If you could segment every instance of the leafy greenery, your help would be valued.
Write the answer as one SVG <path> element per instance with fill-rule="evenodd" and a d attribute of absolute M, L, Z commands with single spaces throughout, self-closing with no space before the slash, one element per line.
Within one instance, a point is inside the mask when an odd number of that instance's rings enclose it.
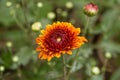
<path fill-rule="evenodd" d="M 56 59 L 58 58 L 53 58 L 52 61 L 48 62 L 46 61 L 42 61 L 37 58 L 38 52 L 35 51 L 36 45 L 35 39 L 40 33 L 40 31 L 35 31 L 32 29 L 32 25 L 36 22 L 40 22 L 42 26 L 43 30 L 45 28 L 47 24 L 51 24 L 52 22 L 61 21 L 66 21 L 70 22 L 77 27 L 81 27 L 81 36 L 85 28 L 87 20 L 86 21 L 86 16 L 83 12 L 83 8 L 86 3 L 92 2 L 98 5 L 99 9 L 99 11 L 97 15 L 93 17 L 90 17 L 90 21 L 88 24 L 88 28 L 86 36 L 88 40 L 88 43 L 87 43 L 81 47 L 77 56 L 76 57 L 76 53 L 78 49 L 74 50 L 72 55 L 65 55 L 67 64 L 66 62 L 67 71 L 69 78 L 69 80 L 119 80 L 120 78 L 120 35 L 119 31 L 120 29 L 120 9 L 119 11 L 120 4 L 120 0 L 65 0 L 0 0 L 0 80 L 63 80 L 63 67 L 62 58 Z M 70 2 L 69 6 L 73 5 L 70 9 L 66 4 Z M 48 14 L 52 12 L 53 14 L 49 16 Z M 52 18 L 50 17 L 53 16 Z M 94 70 L 95 67 L 95 72 Z"/>

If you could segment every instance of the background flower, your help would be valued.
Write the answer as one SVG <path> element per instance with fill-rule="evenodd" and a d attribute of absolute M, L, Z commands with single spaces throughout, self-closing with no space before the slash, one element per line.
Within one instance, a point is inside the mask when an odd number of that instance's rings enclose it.
<path fill-rule="evenodd" d="M 95 16 L 98 12 L 99 8 L 98 10 L 98 5 L 97 5 L 93 3 L 89 3 L 85 5 L 84 8 L 84 13 L 88 16 Z"/>

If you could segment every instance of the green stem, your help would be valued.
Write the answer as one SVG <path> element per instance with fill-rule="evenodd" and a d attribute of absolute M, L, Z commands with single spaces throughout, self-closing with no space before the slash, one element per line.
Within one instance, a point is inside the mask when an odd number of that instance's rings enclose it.
<path fill-rule="evenodd" d="M 74 60 L 75 60 L 78 55 L 80 48 L 78 48 L 75 55 Z"/>
<path fill-rule="evenodd" d="M 79 47 L 76 51 L 76 53 L 73 59 L 72 65 L 70 70 L 69 71 L 68 76 L 70 76 L 71 70 L 73 68 L 75 61 L 76 57 L 77 58 L 80 48 Z"/>
<path fill-rule="evenodd" d="M 107 64 L 108 63 L 108 59 L 105 59 L 104 65 L 103 65 L 102 69 L 103 75 L 105 73 Z"/>
<path fill-rule="evenodd" d="M 87 15 L 87 21 L 85 27 L 83 34 L 84 37 L 86 34 L 87 28 L 88 30 L 88 26 L 90 19 Z"/>
<path fill-rule="evenodd" d="M 17 70 L 17 76 L 18 76 L 20 80 L 22 80 L 22 76 L 21 69 L 19 67 Z"/>
<path fill-rule="evenodd" d="M 27 32 L 23 25 L 22 25 L 18 19 L 17 14 L 16 16 L 16 12 L 12 14 L 12 15 L 18 26 L 22 31 L 26 33 Z M 9 8 L 12 10 L 10 11 L 15 11 L 14 8 Z"/>
<path fill-rule="evenodd" d="M 63 70 L 64 74 L 63 72 L 64 76 L 64 80 L 68 80 L 67 76 L 67 72 L 66 65 L 65 56 L 63 54 L 62 58 L 63 64 Z"/>
<path fill-rule="evenodd" d="M 4 80 L 3 77 L 3 72 L 1 70 L 0 75 L 0 80 Z"/>
<path fill-rule="evenodd" d="M 25 23 L 26 27 L 28 27 L 29 29 L 30 25 L 27 17 L 27 12 L 28 10 L 26 6 L 24 5 L 28 4 L 24 1 L 26 0 L 22 0 L 22 4 L 23 12 L 25 20 L 26 25 Z"/>
<path fill-rule="evenodd" d="M 83 34 L 84 37 L 86 34 L 86 32 L 88 28 L 88 24 L 90 19 L 88 18 L 90 17 L 87 17 L 87 21 L 85 27 Z M 78 48 L 75 55 L 73 59 L 73 62 L 71 68 L 72 69 L 73 65 L 74 67 L 75 59 L 77 58 L 80 48 Z M 70 75 L 71 71 L 71 70 L 70 70 L 68 74 L 68 77 Z"/>

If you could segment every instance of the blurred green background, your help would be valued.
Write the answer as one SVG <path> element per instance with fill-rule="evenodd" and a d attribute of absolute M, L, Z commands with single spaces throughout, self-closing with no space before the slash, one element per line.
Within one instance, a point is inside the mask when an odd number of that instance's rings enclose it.
<path fill-rule="evenodd" d="M 39 34 L 39 29 L 34 28 L 34 25 L 32 28 L 32 26 L 35 22 L 39 22 L 39 27 L 45 28 L 46 23 L 47 24 L 51 24 L 52 22 L 61 21 L 66 21 L 70 22 L 77 27 L 80 27 L 82 31 L 84 30 L 86 22 L 86 17 L 83 12 L 83 9 L 84 5 L 90 2 L 93 2 L 98 5 L 99 9 L 99 11 L 97 15 L 93 17 L 90 18 L 89 26 L 88 29 L 87 34 L 86 36 L 89 42 L 84 45 L 80 49 L 79 55 L 73 60 L 76 50 L 74 50 L 72 55 L 71 56 L 65 55 L 67 58 L 67 70 L 69 74 L 69 80 L 120 80 L 120 0 L 0 0 L 0 80 L 63 80 L 63 67 L 62 60 L 61 58 L 57 59 L 58 58 L 51 59 L 53 60 L 49 62 L 45 61 L 42 61 L 37 58 L 38 52 L 35 51 L 36 45 L 35 39 Z"/>

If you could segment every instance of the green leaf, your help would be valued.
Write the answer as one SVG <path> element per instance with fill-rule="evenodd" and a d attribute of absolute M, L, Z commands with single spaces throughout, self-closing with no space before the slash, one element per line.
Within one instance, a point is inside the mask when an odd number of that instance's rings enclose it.
<path fill-rule="evenodd" d="M 43 7 L 39 8 L 36 6 L 33 11 L 34 11 L 34 15 L 35 13 L 34 17 L 38 20 L 40 20 L 42 18 L 47 18 L 47 14 L 52 11 L 52 7 L 50 2 L 43 1 Z"/>
<path fill-rule="evenodd" d="M 112 75 L 110 80 L 120 80 L 120 68 L 119 68 L 112 74 L 114 75 Z"/>
<path fill-rule="evenodd" d="M 1 58 L 2 62 L 5 66 L 7 68 L 9 68 L 12 64 L 12 56 L 10 52 L 8 51 L 4 51 L 2 54 Z"/>
<path fill-rule="evenodd" d="M 94 75 L 89 79 L 92 80 L 104 80 L 104 79 L 103 75 Z M 115 78 L 114 80 L 116 80 Z"/>
<path fill-rule="evenodd" d="M 115 53 L 113 52 L 120 53 L 120 45 L 116 43 L 108 41 L 105 41 L 103 42 L 98 46 L 104 49 L 106 51 L 112 52 Z"/>
<path fill-rule="evenodd" d="M 15 69 L 20 65 L 24 65 L 24 66 L 29 62 L 33 55 L 32 49 L 28 48 L 30 47 L 24 46 L 24 48 L 23 46 L 15 56 L 18 56 L 18 62 L 14 63 L 11 68 Z"/>
<path fill-rule="evenodd" d="M 70 73 L 76 72 L 77 71 L 83 67 L 83 64 L 79 62 L 76 60 L 73 62 L 73 64 L 70 70 Z"/>
<path fill-rule="evenodd" d="M 117 19 L 119 14 L 119 13 L 118 9 L 114 8 L 112 9 L 111 9 L 105 12 L 102 17 L 104 18 L 102 18 L 102 22 L 101 22 L 103 26 L 104 24 L 104 27 L 108 30 L 111 28 L 113 28 L 115 19 Z"/>
<path fill-rule="evenodd" d="M 76 53 L 77 49 L 73 51 L 73 55 L 75 55 L 70 58 L 74 58 L 70 60 L 74 61 L 73 62 L 71 66 L 70 73 L 76 72 L 77 71 L 83 67 L 84 63 L 86 63 L 87 58 L 90 56 L 91 52 L 91 48 L 89 47 L 84 46 L 80 48 L 77 56 L 76 57 Z M 74 59 L 75 57 L 75 60 L 72 60 Z"/>

